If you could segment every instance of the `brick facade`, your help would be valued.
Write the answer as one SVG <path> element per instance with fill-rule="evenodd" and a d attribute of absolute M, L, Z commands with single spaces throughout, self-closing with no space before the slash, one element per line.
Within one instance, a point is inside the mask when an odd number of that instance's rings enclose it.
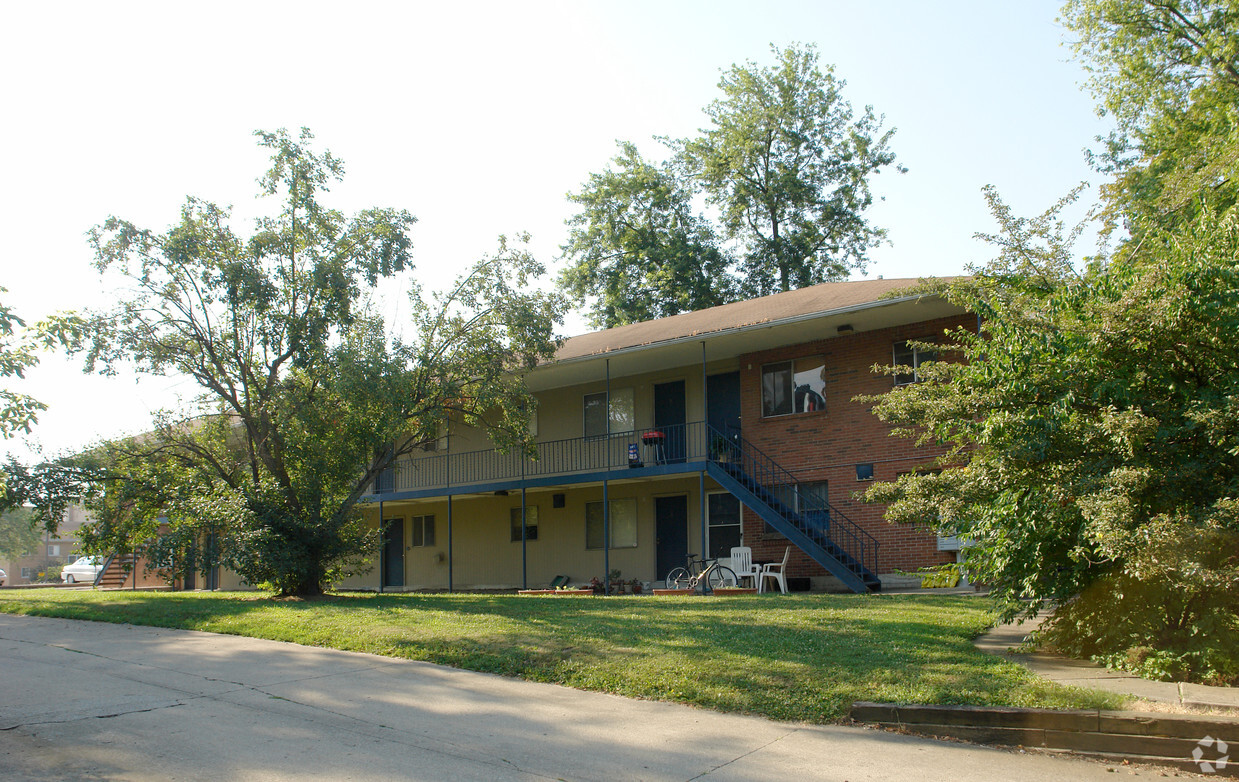
<path fill-rule="evenodd" d="M 857 480 L 857 464 L 872 464 L 875 480 L 892 480 L 896 475 L 929 465 L 942 449 L 915 446 L 911 439 L 890 437 L 891 427 L 870 413 L 870 406 L 852 400 L 858 394 L 880 394 L 893 388 L 892 377 L 872 372 L 873 365 L 891 365 L 893 344 L 905 340 L 938 340 L 946 329 L 960 327 L 975 328 L 974 316 L 958 316 L 808 342 L 740 356 L 743 437 L 803 481 L 828 481 L 829 503 L 879 541 L 878 572 L 885 574 L 954 561 L 954 553 L 937 551 L 937 538 L 928 530 L 892 525 L 883 519 L 884 506 L 863 503 L 858 497 L 871 483 Z M 762 417 L 761 383 L 763 366 L 774 362 L 822 356 L 825 367 L 825 411 Z M 781 561 L 788 540 L 779 535 L 766 534 L 764 521 L 746 507 L 744 511 L 744 541 L 752 548 L 755 561 Z M 825 570 L 793 546 L 786 572 L 793 577 L 828 575 Z"/>

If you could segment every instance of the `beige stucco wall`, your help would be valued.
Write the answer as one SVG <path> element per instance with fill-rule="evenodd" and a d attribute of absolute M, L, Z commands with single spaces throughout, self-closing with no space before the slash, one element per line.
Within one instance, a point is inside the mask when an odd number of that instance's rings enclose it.
<path fill-rule="evenodd" d="M 463 496 L 452 500 L 453 586 L 459 589 L 509 588 L 521 586 L 521 543 L 510 541 L 510 509 L 520 507 L 519 491 L 505 496 Z M 546 586 L 557 575 L 567 575 L 573 583 L 587 583 L 592 577 L 604 577 L 603 550 L 586 549 L 585 503 L 603 500 L 603 486 L 596 484 L 531 490 L 527 492 L 527 505 L 538 507 L 538 539 L 527 542 L 527 582 L 530 587 Z M 667 574 L 656 573 L 655 496 L 687 495 L 689 551 L 701 552 L 698 476 L 690 475 L 663 480 L 639 482 L 611 482 L 607 493 L 611 499 L 635 498 L 637 515 L 637 547 L 610 550 L 610 568 L 621 570 L 624 579 L 658 580 Z M 446 589 L 448 585 L 448 508 L 446 498 L 427 501 L 383 503 L 383 517 L 402 520 L 405 526 L 405 589 Z M 428 514 L 435 514 L 435 546 L 410 547 L 410 518 Z M 379 577 L 377 550 L 372 571 L 337 584 L 338 589 L 378 589 Z M 552 508 L 552 494 L 565 494 L 565 508 Z M 377 524 L 378 508 L 374 505 L 365 511 L 371 524 Z M 713 484 L 707 480 L 707 493 Z"/>

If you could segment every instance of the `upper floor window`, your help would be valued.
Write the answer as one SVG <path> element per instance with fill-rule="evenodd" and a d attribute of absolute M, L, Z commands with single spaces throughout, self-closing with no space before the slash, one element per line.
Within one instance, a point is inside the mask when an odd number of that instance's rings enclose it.
<path fill-rule="evenodd" d="M 633 395 L 633 388 L 611 389 L 610 396 L 610 405 L 607 404 L 607 391 L 584 395 L 584 437 L 601 437 L 610 434 L 630 432 L 635 429 L 635 417 Z"/>
<path fill-rule="evenodd" d="M 762 370 L 762 413 L 764 417 L 776 416 L 825 410 L 825 360 L 817 356 L 765 365 Z"/>
<path fill-rule="evenodd" d="M 912 368 L 913 372 L 909 374 L 895 374 L 894 381 L 896 386 L 908 384 L 922 380 L 919 370 L 922 363 L 936 361 L 936 351 L 915 347 L 907 341 L 893 343 L 893 362 L 895 366 Z"/>

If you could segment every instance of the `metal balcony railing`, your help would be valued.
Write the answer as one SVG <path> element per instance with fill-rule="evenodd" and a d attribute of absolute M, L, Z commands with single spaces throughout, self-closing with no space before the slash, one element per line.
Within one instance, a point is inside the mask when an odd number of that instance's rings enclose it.
<path fill-rule="evenodd" d="M 492 450 L 463 452 L 404 459 L 378 477 L 375 483 L 375 494 L 447 488 L 547 476 L 567 476 L 635 467 L 702 461 L 710 456 L 706 425 L 703 421 L 679 425 L 655 427 L 593 437 L 573 438 L 535 443 L 536 457 L 514 452 L 505 453 Z"/>

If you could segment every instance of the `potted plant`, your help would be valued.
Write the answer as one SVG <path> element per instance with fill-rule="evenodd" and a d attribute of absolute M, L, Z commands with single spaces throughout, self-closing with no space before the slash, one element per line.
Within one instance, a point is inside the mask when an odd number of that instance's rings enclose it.
<path fill-rule="evenodd" d="M 639 579 L 633 578 L 629 583 L 631 590 L 632 594 L 636 595 L 641 593 L 643 589 L 643 583 Z"/>
<path fill-rule="evenodd" d="M 602 582 L 596 577 L 591 578 L 590 586 L 593 590 L 595 594 L 603 594 L 605 590 Z"/>
<path fill-rule="evenodd" d="M 622 579 L 622 572 L 618 569 L 613 569 L 609 574 L 609 580 L 611 592 L 613 594 L 623 594 L 624 592 L 625 583 Z"/>

